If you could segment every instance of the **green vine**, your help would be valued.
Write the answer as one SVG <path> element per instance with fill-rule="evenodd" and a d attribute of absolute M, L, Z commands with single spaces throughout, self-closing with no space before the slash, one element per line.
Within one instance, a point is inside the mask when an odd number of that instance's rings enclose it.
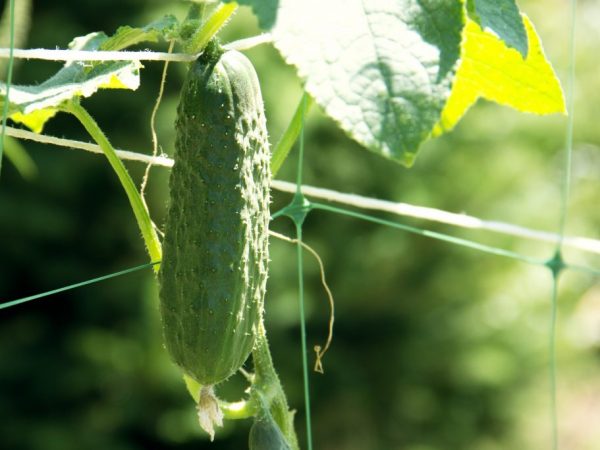
<path fill-rule="evenodd" d="M 204 11 L 196 5 L 192 5 L 188 18 L 182 26 L 182 37 L 184 40 L 183 48 L 185 53 L 195 54 L 202 50 L 207 44 L 216 34 L 229 20 L 233 15 L 237 9 L 237 3 L 233 2 L 226 4 L 221 4 L 200 27 L 195 26 L 198 20 L 195 17 Z M 194 31 L 190 33 L 190 36 L 185 36 L 190 26 L 195 27 Z"/>
<path fill-rule="evenodd" d="M 125 167 L 117 155 L 114 148 L 98 124 L 83 106 L 76 99 L 65 103 L 61 106 L 61 110 L 72 114 L 77 118 L 97 144 L 100 146 L 118 177 L 126 193 L 141 232 L 151 261 L 160 261 L 162 257 L 162 253 L 161 244 L 153 225 L 147 208 L 139 192 Z M 159 265 L 155 265 L 153 270 L 158 273 Z"/>
<path fill-rule="evenodd" d="M 306 93 L 304 93 L 300 100 L 298 105 L 290 122 L 284 133 L 277 143 L 272 153 L 271 162 L 271 170 L 273 177 L 277 174 L 283 163 L 287 157 L 292 147 L 298 138 L 303 126 L 303 115 L 306 114 L 315 101 Z"/>

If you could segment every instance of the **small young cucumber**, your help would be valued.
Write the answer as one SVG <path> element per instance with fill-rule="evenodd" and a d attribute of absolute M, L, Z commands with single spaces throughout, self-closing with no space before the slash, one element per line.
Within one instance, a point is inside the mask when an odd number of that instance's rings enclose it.
<path fill-rule="evenodd" d="M 284 435 L 268 410 L 263 408 L 255 418 L 249 434 L 249 450 L 291 450 L 291 448 L 285 439 Z"/>
<path fill-rule="evenodd" d="M 202 385 L 213 385 L 226 379 L 241 367 L 251 352 L 262 315 L 267 276 L 268 253 L 269 191 L 270 179 L 269 150 L 262 97 L 256 72 L 248 59 L 237 51 L 225 51 L 212 42 L 189 70 L 181 94 L 176 123 L 175 163 L 170 176 L 170 204 L 167 215 L 162 262 L 159 275 L 160 289 L 160 306 L 166 347 L 172 359 L 188 375 Z"/>

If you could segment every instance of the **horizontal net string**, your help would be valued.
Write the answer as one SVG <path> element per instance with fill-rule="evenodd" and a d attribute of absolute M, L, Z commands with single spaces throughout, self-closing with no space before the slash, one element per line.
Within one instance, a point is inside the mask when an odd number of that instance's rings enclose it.
<path fill-rule="evenodd" d="M 194 61 L 197 57 L 196 55 L 175 53 L 144 51 L 94 51 L 38 48 L 40 49 L 14 49 L 14 58 L 19 59 L 31 59 L 53 61 L 63 61 L 67 62 L 78 61 L 156 61 L 189 62 Z M 0 58 L 8 58 L 9 53 L 9 49 L 5 48 L 0 48 Z"/>
<path fill-rule="evenodd" d="M 451 236 L 441 233 L 410 226 L 352 211 L 324 204 L 316 203 L 311 203 L 312 208 L 318 210 L 322 210 L 363 220 L 394 228 L 400 229 L 411 233 L 451 243 L 465 247 L 474 249 L 482 252 L 514 259 L 524 262 L 536 265 L 546 265 L 546 260 L 526 256 L 507 250 L 478 243 L 468 240 Z"/>
<path fill-rule="evenodd" d="M 512 251 L 475 242 L 467 239 L 460 238 L 437 232 L 423 229 L 371 216 L 357 212 L 327 205 L 313 202 L 310 207 L 317 210 L 322 210 L 363 220 L 398 229 L 426 237 L 454 244 L 486 253 L 509 258 L 535 265 L 544 265 L 548 266 L 552 261 L 538 258 L 534 258 Z M 564 262 L 564 268 L 586 273 L 595 276 L 600 276 L 600 270 L 589 267 L 577 265 L 572 265 Z"/>
<path fill-rule="evenodd" d="M 315 198 L 358 208 L 386 212 L 398 215 L 432 221 L 469 229 L 490 231 L 511 236 L 550 243 L 558 243 L 562 240 L 560 234 L 537 230 L 498 221 L 490 221 L 464 214 L 453 213 L 438 209 L 371 198 L 353 194 L 343 193 L 328 189 L 302 185 L 301 190 L 303 194 Z M 7 126 L 6 134 L 15 138 L 32 140 L 62 147 L 79 149 L 99 154 L 103 153 L 98 145 L 84 142 L 33 133 L 29 131 Z M 145 154 L 123 150 L 117 150 L 117 154 L 121 159 L 142 162 L 163 167 L 172 167 L 174 163 L 172 159 L 165 155 L 155 157 Z M 563 246 L 596 254 L 600 254 L 600 240 L 583 237 L 575 237 L 563 236 L 562 241 Z M 279 180 L 273 180 L 272 187 L 283 192 L 295 193 L 297 188 L 296 184 Z M 589 269 L 594 273 L 594 269 Z"/>
<path fill-rule="evenodd" d="M 62 49 L 47 49 L 39 48 L 37 49 L 13 49 L 13 57 L 16 59 L 31 59 L 55 61 L 64 61 L 68 62 L 77 61 L 158 61 L 181 62 L 192 62 L 199 56 L 194 54 L 145 51 L 93 51 Z M 245 50 L 261 44 L 271 42 L 272 38 L 270 34 L 266 33 L 256 36 L 239 40 L 223 45 L 226 50 Z M 0 48 L 0 58 L 10 58 L 10 48 Z"/>

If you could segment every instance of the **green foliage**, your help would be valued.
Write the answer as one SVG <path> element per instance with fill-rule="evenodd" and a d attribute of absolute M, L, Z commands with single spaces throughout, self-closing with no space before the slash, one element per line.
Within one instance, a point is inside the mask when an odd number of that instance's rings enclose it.
<path fill-rule="evenodd" d="M 79 97 L 88 97 L 92 95 L 99 89 L 137 89 L 139 85 L 139 71 L 141 64 L 137 61 L 117 61 L 90 65 L 74 62 L 68 63 L 54 75 L 39 85 L 31 86 L 10 85 L 9 116 L 13 121 L 22 123 L 37 133 L 41 132 L 46 122 L 57 113 L 61 104 Z M 73 50 L 98 50 L 103 43 L 109 39 L 105 34 L 94 32 L 74 39 L 68 47 Z M 6 100 L 6 85 L 0 82 L 0 107 Z"/>
<path fill-rule="evenodd" d="M 280 12 L 279 10 L 280 6 L 280 0 L 236 0 L 236 3 L 251 6 L 258 19 L 260 27 L 264 30 L 271 30 L 275 25 L 277 17 Z M 224 0 L 227 2 L 232 2 L 235 0 Z"/>
<path fill-rule="evenodd" d="M 524 59 L 528 54 L 528 39 L 524 23 L 515 0 L 468 0 L 467 5 L 471 18 L 478 23 L 483 30 L 490 31 L 505 43 L 507 47 L 516 49 Z"/>
<path fill-rule="evenodd" d="M 451 130 L 478 98 L 482 98 L 511 107 L 519 111 L 540 114 L 566 113 L 566 108 L 563 93 L 559 81 L 543 51 L 541 42 L 530 20 L 523 15 L 530 50 L 526 58 L 522 58 L 518 52 L 510 48 L 499 38 L 483 30 L 472 20 L 468 18 L 464 31 L 465 38 L 462 47 L 461 63 L 458 69 L 452 92 L 444 108 L 440 123 L 434 131 L 434 135 Z"/>
<path fill-rule="evenodd" d="M 179 27 L 178 19 L 171 15 L 167 15 L 141 28 L 126 26 L 119 27 L 114 35 L 107 39 L 100 45 L 99 50 L 119 50 L 144 42 L 156 42 L 161 38 L 171 39 L 175 37 Z"/>
<path fill-rule="evenodd" d="M 276 22 L 271 30 L 276 46 L 288 63 L 293 64 L 305 81 L 305 88 L 322 108 L 351 136 L 369 149 L 407 165 L 411 165 L 419 144 L 426 139 L 439 117 L 450 88 L 459 54 L 460 37 L 463 21 L 462 4 L 453 0 L 432 1 L 418 6 L 408 2 L 388 3 L 385 10 L 367 3 L 334 1 L 322 3 L 318 1 L 300 2 L 280 1 Z"/>
<path fill-rule="evenodd" d="M 354 139 L 372 151 L 410 166 L 422 141 L 452 128 L 476 99 L 482 97 L 512 106 L 519 110 L 545 114 L 564 110 L 560 86 L 530 22 L 521 18 L 515 3 L 509 0 L 501 2 L 471 1 L 466 6 L 454 0 L 432 0 L 420 6 L 410 7 L 411 2 L 389 4 L 383 9 L 358 2 L 297 2 L 286 0 L 270 4 L 248 0 L 258 17 L 262 28 L 271 32 L 276 46 L 286 61 L 294 66 L 305 83 L 304 87 L 329 116 Z M 79 65 L 69 64 L 53 77 L 39 86 L 18 88 L 11 98 L 11 117 L 37 131 L 55 114 L 57 104 L 69 98 L 90 95 L 101 87 L 137 88 L 139 66 L 132 62 Z M 202 49 L 208 40 L 225 24 L 237 7 L 232 3 L 217 8 L 203 24 L 199 18 L 189 17 L 180 25 L 174 16 L 168 15 L 141 28 L 121 26 L 111 39 L 100 33 L 79 38 L 70 45 L 75 49 L 120 49 L 142 42 L 155 42 L 159 37 L 182 40 L 184 50 L 194 53 Z M 58 82 L 68 85 L 54 93 Z M 511 53 L 510 49 L 520 52 L 521 60 Z M 279 159 L 288 152 L 276 153 Z M 461 34 L 465 41 L 460 49 Z M 465 17 L 465 7 L 471 13 Z M 274 163 L 278 168 L 283 160 Z"/>
<path fill-rule="evenodd" d="M 555 105 L 557 93 L 562 106 L 562 93 L 557 79 L 545 57 L 530 23 L 526 34 L 524 23 L 514 0 L 492 2 L 481 0 L 467 2 L 470 19 L 463 18 L 463 3 L 455 1 L 430 1 L 416 7 L 410 2 L 374 6 L 364 2 L 298 2 L 282 0 L 271 3 L 253 0 L 241 2 L 252 6 L 262 28 L 272 33 L 275 45 L 288 63 L 293 64 L 304 81 L 306 90 L 332 119 L 354 139 L 369 149 L 408 166 L 412 164 L 421 143 L 431 136 L 437 136 L 445 129 L 451 129 L 473 102 L 480 96 L 527 111 L 546 114 L 563 110 Z M 524 64 L 511 57 L 505 67 L 495 67 L 504 60 L 497 58 L 499 47 L 516 49 L 524 59 L 532 46 L 534 55 Z M 462 84 L 491 78 L 496 95 L 487 95 L 470 86 L 466 89 Z M 529 98 L 518 85 L 523 82 L 537 93 L 537 97 L 549 97 L 544 101 Z M 461 32 L 468 40 L 460 52 L 462 73 L 456 74 Z M 485 32 L 478 35 L 466 29 L 474 19 Z M 508 76 L 499 77 L 495 71 L 509 68 Z M 467 67 L 469 59 L 478 59 L 482 64 Z M 494 48 L 486 42 L 493 38 L 501 44 Z M 524 65 L 532 68 L 532 74 L 523 70 Z M 529 102 L 525 108 L 516 99 Z"/>

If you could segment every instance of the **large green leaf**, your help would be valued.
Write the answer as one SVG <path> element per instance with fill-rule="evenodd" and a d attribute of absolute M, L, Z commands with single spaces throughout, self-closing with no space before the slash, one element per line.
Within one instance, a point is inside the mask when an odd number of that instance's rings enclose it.
<path fill-rule="evenodd" d="M 272 32 L 275 45 L 287 61 L 296 67 L 300 76 L 305 80 L 305 89 L 325 111 L 353 138 L 371 150 L 408 165 L 412 163 L 420 143 L 429 136 L 433 127 L 439 120 L 442 109 L 448 97 L 460 51 L 461 33 L 464 21 L 462 2 L 455 0 L 398 0 L 393 2 L 381 0 L 267 0 L 245 0 L 240 3 L 250 4 L 259 18 L 261 25 Z"/>
<path fill-rule="evenodd" d="M 119 61 L 115 62 L 84 63 L 80 62 L 69 62 L 53 76 L 42 83 L 34 86 L 11 85 L 9 92 L 9 116 L 13 121 L 22 123 L 36 132 L 41 132 L 46 121 L 53 117 L 59 109 L 60 104 L 77 97 L 89 97 L 100 88 L 135 89 L 139 86 L 139 71 L 141 64 L 137 61 Z M 82 37 L 75 38 L 68 47 L 74 50 L 98 50 L 101 44 L 108 39 L 103 33 L 92 33 Z M 5 83 L 0 83 L 0 108 L 6 100 L 6 87 Z"/>
<path fill-rule="evenodd" d="M 480 97 L 511 107 L 519 111 L 540 114 L 565 113 L 565 105 L 563 93 L 558 79 L 545 55 L 539 38 L 530 20 L 523 14 L 528 40 L 529 50 L 527 58 L 523 59 L 519 52 L 508 47 L 500 38 L 485 31 L 476 23 L 469 18 L 465 27 L 461 61 L 450 97 L 444 109 L 441 120 L 433 134 L 438 135 L 453 128 L 468 109 Z"/>
<path fill-rule="evenodd" d="M 270 30 L 275 24 L 279 8 L 280 0 L 224 0 L 228 2 L 236 1 L 238 4 L 250 6 L 253 10 L 259 21 L 260 27 L 265 30 Z M 313 12 L 318 13 L 318 10 Z"/>
<path fill-rule="evenodd" d="M 513 48 L 520 52 L 523 58 L 527 58 L 528 48 L 528 42 L 525 27 L 519 10 L 515 0 L 468 0 L 469 16 L 476 22 L 486 31 L 496 34 L 508 47 Z"/>

